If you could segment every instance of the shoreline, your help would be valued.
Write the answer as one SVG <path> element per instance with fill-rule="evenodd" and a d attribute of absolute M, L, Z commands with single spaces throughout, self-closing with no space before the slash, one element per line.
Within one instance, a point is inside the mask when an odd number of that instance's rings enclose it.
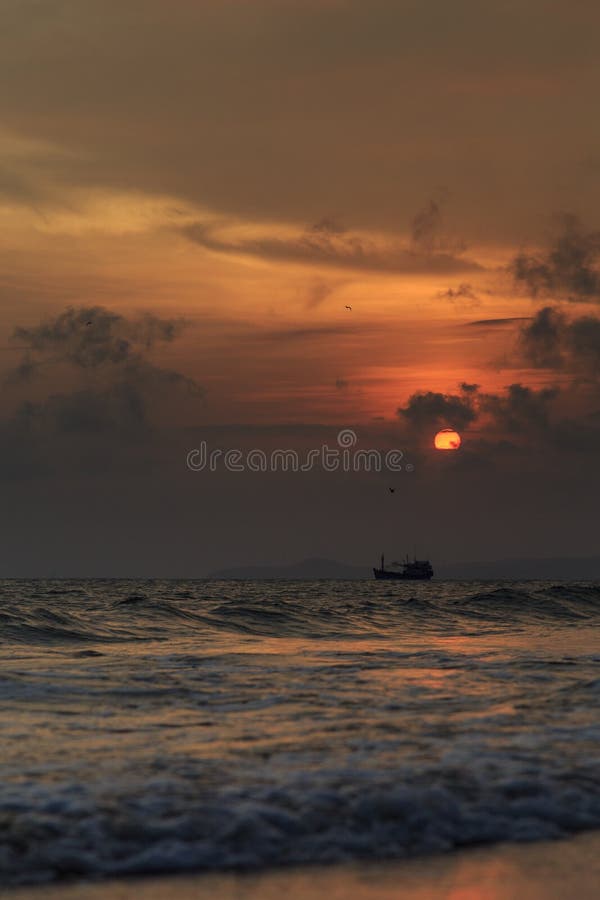
<path fill-rule="evenodd" d="M 505 843 L 483 847 L 465 848 L 444 854 L 407 860 L 375 862 L 371 861 L 305 866 L 246 873 L 221 872 L 112 878 L 102 881 L 65 882 L 0 889 L 0 897 L 6 900 L 159 900 L 168 896 L 181 900 L 278 900 L 284 893 L 287 900 L 317 900 L 325 896 L 330 900 L 395 900 L 402 898 L 413 900 L 560 900 L 572 894 L 580 900 L 595 900 L 600 882 L 600 829 L 566 839 L 523 844 Z"/>

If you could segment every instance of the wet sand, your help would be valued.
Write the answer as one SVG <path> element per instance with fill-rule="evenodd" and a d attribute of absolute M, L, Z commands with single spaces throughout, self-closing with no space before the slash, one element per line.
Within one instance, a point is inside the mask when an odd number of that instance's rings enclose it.
<path fill-rule="evenodd" d="M 575 896 L 579 900 L 595 900 L 599 896 L 600 874 L 600 832 L 592 832 L 569 840 L 523 844 L 505 844 L 407 861 L 305 867 L 246 874 L 224 874 L 161 876 L 22 888 L 0 891 L 0 896 L 9 900 L 162 900 L 169 897 L 178 900 L 284 900 L 397 900 L 403 898 L 414 900 L 564 900 Z"/>

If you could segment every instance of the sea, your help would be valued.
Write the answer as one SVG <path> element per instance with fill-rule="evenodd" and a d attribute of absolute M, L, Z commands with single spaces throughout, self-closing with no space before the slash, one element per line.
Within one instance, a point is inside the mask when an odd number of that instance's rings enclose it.
<path fill-rule="evenodd" d="M 563 838 L 600 825 L 600 584 L 539 582 L 214 581 L 206 580 L 13 580 L 0 582 L 0 884 L 42 884 L 58 880 L 228 869 L 255 870 L 298 864 L 409 858 L 485 843 Z"/>

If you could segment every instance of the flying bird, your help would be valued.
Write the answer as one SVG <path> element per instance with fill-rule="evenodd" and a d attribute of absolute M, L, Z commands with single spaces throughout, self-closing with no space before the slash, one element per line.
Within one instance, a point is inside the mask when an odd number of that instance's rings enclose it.
<path fill-rule="evenodd" d="M 394 493 L 395 492 L 395 488 L 389 487 L 388 489 L 390 493 Z"/>
<path fill-rule="evenodd" d="M 352 311 L 352 307 L 348 305 L 345 305 L 345 309 L 348 310 Z"/>

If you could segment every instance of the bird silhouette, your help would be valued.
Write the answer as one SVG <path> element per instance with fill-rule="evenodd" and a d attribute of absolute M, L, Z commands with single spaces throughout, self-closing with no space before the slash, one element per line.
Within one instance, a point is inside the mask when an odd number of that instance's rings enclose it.
<path fill-rule="evenodd" d="M 352 311 L 352 307 L 348 305 L 345 305 L 345 309 L 348 310 Z"/>
<path fill-rule="evenodd" d="M 394 493 L 395 492 L 395 488 L 390 487 L 388 488 L 390 493 Z"/>

